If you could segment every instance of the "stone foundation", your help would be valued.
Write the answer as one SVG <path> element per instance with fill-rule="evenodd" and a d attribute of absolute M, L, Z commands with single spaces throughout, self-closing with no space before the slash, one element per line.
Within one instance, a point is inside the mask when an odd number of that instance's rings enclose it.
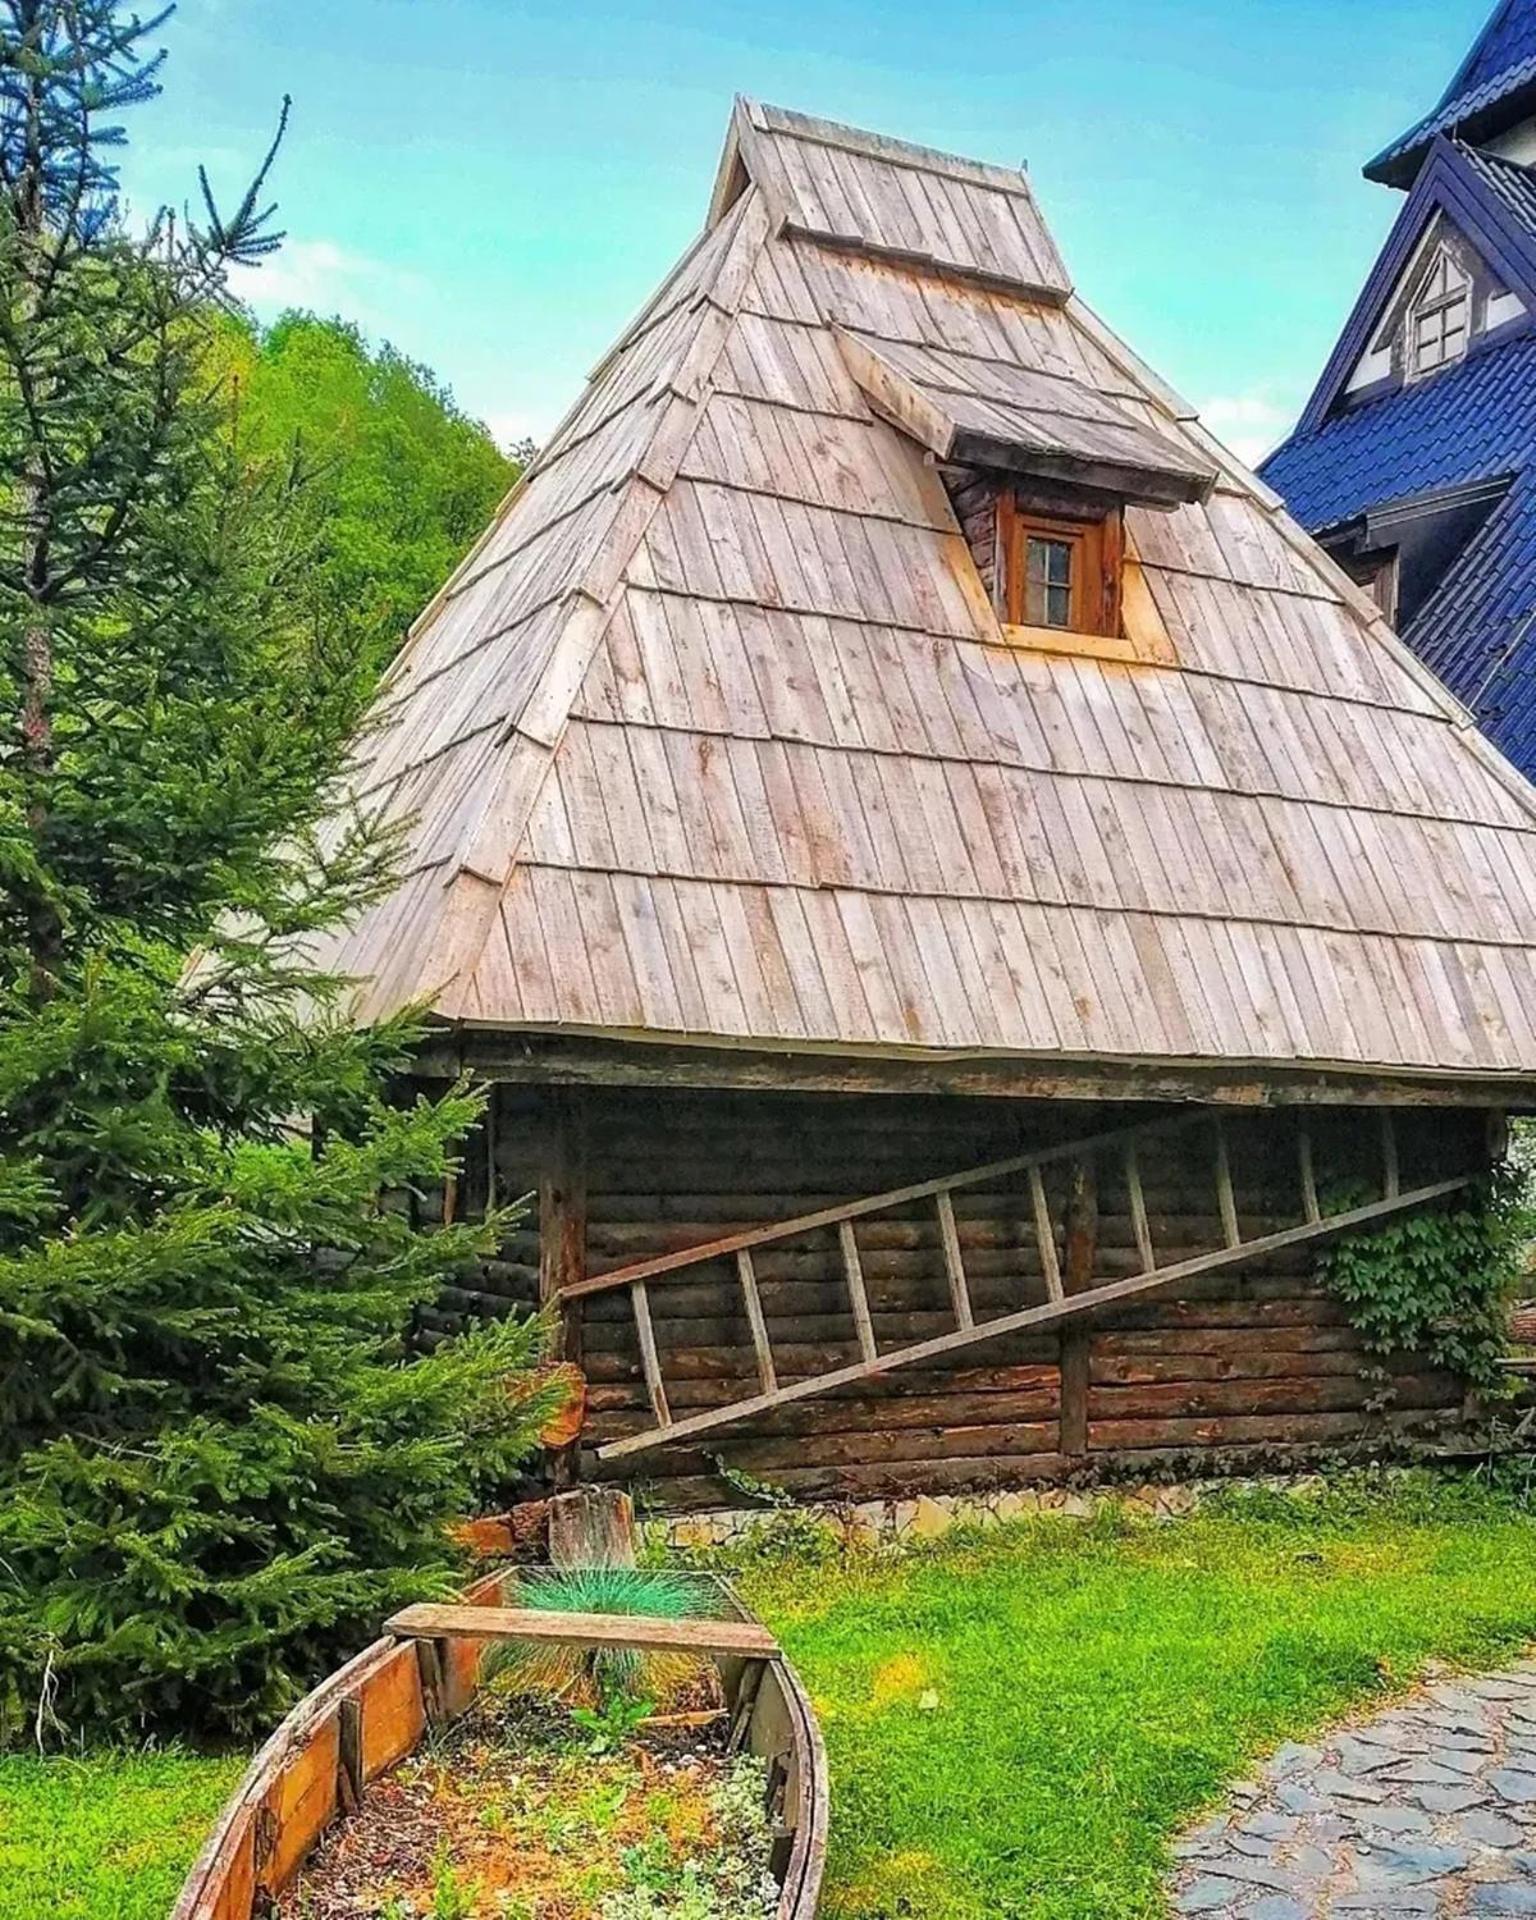
<path fill-rule="evenodd" d="M 727 1509 L 647 1520 L 644 1531 L 649 1540 L 682 1550 L 727 1546 L 784 1511 L 813 1518 L 844 1537 L 850 1545 L 881 1546 L 939 1538 L 957 1524 L 981 1529 L 1044 1514 L 1086 1519 L 1108 1504 L 1116 1504 L 1136 1515 L 1163 1522 L 1194 1512 L 1210 1495 L 1263 1489 L 1294 1494 L 1314 1493 L 1326 1484 L 1320 1476 L 1217 1479 L 1176 1484 L 1142 1484 L 1088 1492 L 1046 1487 L 973 1494 L 940 1495 L 850 1504 L 808 1504 L 786 1509 Z"/>

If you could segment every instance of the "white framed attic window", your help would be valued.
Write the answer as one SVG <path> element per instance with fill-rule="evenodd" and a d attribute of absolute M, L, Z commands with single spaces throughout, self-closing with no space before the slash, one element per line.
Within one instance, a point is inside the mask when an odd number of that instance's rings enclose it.
<path fill-rule="evenodd" d="M 1406 315 L 1407 376 L 1411 379 L 1424 377 L 1462 358 L 1467 350 L 1471 328 L 1471 282 L 1445 247 L 1440 248 Z"/>

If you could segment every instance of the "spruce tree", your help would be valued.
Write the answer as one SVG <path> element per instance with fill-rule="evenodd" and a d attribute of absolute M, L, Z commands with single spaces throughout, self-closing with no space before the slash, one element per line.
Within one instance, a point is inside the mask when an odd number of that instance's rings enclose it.
<path fill-rule="evenodd" d="M 265 186 L 277 145 L 227 214 L 201 178 L 198 208 L 131 226 L 119 201 L 120 117 L 159 91 L 158 28 L 108 0 L 0 0 L 0 1714 L 38 1729 L 247 1728 L 268 1722 L 404 1597 L 442 1589 L 456 1571 L 444 1524 L 512 1470 L 545 1412 L 536 1325 L 505 1323 L 413 1355 L 412 1313 L 481 1249 L 496 1224 L 419 1230 L 408 1197 L 440 1186 L 479 1107 L 470 1091 L 392 1101 L 415 1036 L 406 1022 L 357 1033 L 343 1019 L 344 984 L 308 975 L 303 936 L 356 909 L 386 883 L 390 847 L 332 822 L 334 785 L 361 697 L 351 642 L 327 622 L 296 462 L 255 452 L 207 347 L 236 265 L 259 261 L 278 243 Z"/>

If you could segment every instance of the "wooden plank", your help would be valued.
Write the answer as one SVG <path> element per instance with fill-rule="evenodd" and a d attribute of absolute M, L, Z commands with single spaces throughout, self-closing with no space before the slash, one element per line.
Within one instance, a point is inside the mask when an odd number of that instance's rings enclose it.
<path fill-rule="evenodd" d="M 1041 1264 L 1047 1292 L 1050 1299 L 1059 1300 L 1063 1297 L 1061 1277 L 1052 1224 L 1041 1169 L 1037 1164 L 1029 1168 L 1029 1182 Z"/>
<path fill-rule="evenodd" d="M 615 1647 L 643 1651 L 773 1658 L 779 1653 L 778 1642 L 759 1622 L 692 1618 L 668 1619 L 636 1615 L 593 1614 L 529 1608 L 471 1607 L 450 1604 L 420 1603 L 403 1608 L 386 1622 L 387 1632 L 424 1641 L 469 1639 L 597 1648 Z"/>
<path fill-rule="evenodd" d="M 748 1249 L 744 1248 L 737 1252 L 738 1274 L 743 1293 L 761 1385 L 764 1394 L 777 1391 L 777 1378 L 751 1254 Z"/>
<path fill-rule="evenodd" d="M 1304 1120 L 1298 1130 L 1299 1169 L 1305 1220 L 1311 1224 L 1316 1224 L 1322 1218 L 1315 1174 L 1311 1132 Z"/>
<path fill-rule="evenodd" d="M 839 1224 L 839 1240 L 847 1289 L 861 1355 L 866 1362 L 873 1363 L 877 1358 L 877 1349 L 869 1305 L 863 1278 L 862 1265 L 852 1220 L 845 1220 Z"/>
<path fill-rule="evenodd" d="M 637 1337 L 647 1390 L 658 1425 L 665 1428 L 671 1422 L 659 1361 L 646 1283 L 642 1280 L 632 1284 L 630 1290 Z"/>
<path fill-rule="evenodd" d="M 884 1353 L 875 1365 L 863 1362 L 783 1386 L 774 1395 L 761 1395 L 673 1423 L 664 1431 L 654 1430 L 599 1447 L 599 1457 L 606 1460 L 642 1451 L 660 1443 L 708 1431 L 881 1373 L 953 1353 L 965 1347 L 1031 1327 L 1046 1326 L 1221 1269 L 1240 1259 L 1256 1258 L 1334 1232 L 1345 1231 L 1466 1188 L 1477 1176 L 1464 1174 L 1387 1200 L 1378 1201 L 1331 1216 L 1321 1223 L 1305 1223 L 1175 1263 L 1152 1274 L 1138 1275 L 1094 1289 L 1089 1293 L 1000 1316 L 974 1328 L 935 1337 Z"/>
<path fill-rule="evenodd" d="M 565 1304 L 565 1290 L 585 1277 L 587 1253 L 586 1095 L 580 1088 L 552 1087 L 543 1092 L 538 1136 L 539 1301 L 541 1308 L 559 1315 L 556 1348 L 559 1359 L 579 1367 L 583 1358 L 583 1321 L 581 1308 Z M 554 1485 L 567 1486 L 576 1478 L 580 1457 L 580 1434 L 566 1446 L 553 1449 L 546 1455 Z M 492 1165 L 488 1184 L 494 1189 L 495 1169 Z M 494 1113 L 495 1087 L 490 1110 Z"/>
<path fill-rule="evenodd" d="M 1086 1322 L 1065 1324 L 1061 1333 L 1059 1361 L 1058 1452 L 1074 1460 L 1086 1457 L 1089 1447 L 1089 1400 L 1091 1331 Z M 1063 1288 L 1068 1297 L 1091 1292 L 1097 1253 L 1099 1214 L 1096 1174 L 1093 1160 L 1085 1158 L 1073 1167 L 1065 1221 Z"/>
<path fill-rule="evenodd" d="M 1030 1169 L 1037 1169 L 1122 1141 L 1130 1130 L 1144 1139 L 1173 1133 L 1196 1124 L 1204 1116 L 1184 1114 L 1146 1123 L 1133 1129 L 1117 1129 L 922 1182 L 801 1215 L 793 1219 L 723 1237 L 707 1244 L 663 1255 L 586 1278 L 563 1291 L 562 1300 L 615 1289 L 752 1248 L 938 1195 L 943 1190 L 963 1190 Z"/>
<path fill-rule="evenodd" d="M 966 1330 L 975 1324 L 958 1237 L 952 1199 L 949 1189 L 943 1189 L 936 1195 L 936 1206 L 951 1301 L 958 1327 Z"/>
<path fill-rule="evenodd" d="M 1401 1187 L 1400 1162 L 1394 1121 L 1390 1110 L 1382 1110 L 1380 1117 L 1381 1140 L 1383 1160 L 1384 1196 L 1390 1199 L 1397 1197 Z"/>
<path fill-rule="evenodd" d="M 1215 1126 L 1215 1165 L 1218 1196 L 1223 1231 L 1228 1248 L 1235 1248 L 1241 1244 L 1241 1235 L 1236 1207 L 1225 1128 L 1218 1119 Z"/>
<path fill-rule="evenodd" d="M 1150 1272 L 1156 1268 L 1156 1257 L 1150 1231 L 1136 1140 L 1126 1142 L 1124 1170 L 1134 1235 L 1143 1271 Z"/>

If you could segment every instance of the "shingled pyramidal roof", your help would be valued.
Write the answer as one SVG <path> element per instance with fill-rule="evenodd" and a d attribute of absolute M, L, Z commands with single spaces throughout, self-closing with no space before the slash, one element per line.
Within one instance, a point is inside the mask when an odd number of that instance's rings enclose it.
<path fill-rule="evenodd" d="M 1244 1062 L 1470 1074 L 1536 1072 L 1536 800 L 1357 590 L 1078 299 L 1022 175 L 739 101 L 706 230 L 591 378 L 585 394 L 401 651 L 360 754 L 355 787 L 363 806 L 412 821 L 407 878 L 324 958 L 358 977 L 363 1018 L 422 997 L 455 1024 L 822 1051 L 949 1052 L 1135 1062 Z M 935 462 L 990 450 L 1000 464 L 1100 461 L 1129 496 L 1127 594 L 1149 595 L 1172 646 L 1165 665 L 1006 645 Z"/>

